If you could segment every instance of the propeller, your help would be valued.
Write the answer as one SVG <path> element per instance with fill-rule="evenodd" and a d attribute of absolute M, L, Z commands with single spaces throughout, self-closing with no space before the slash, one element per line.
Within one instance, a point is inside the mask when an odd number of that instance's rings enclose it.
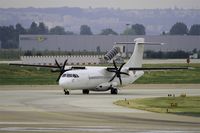
<path fill-rule="evenodd" d="M 109 72 L 113 72 L 116 74 L 108 81 L 110 82 L 114 80 L 116 76 L 118 79 L 119 77 L 120 85 L 122 85 L 122 83 L 121 74 L 128 75 L 130 74 L 123 72 L 121 72 L 122 67 L 126 64 L 124 62 L 118 69 L 117 66 L 114 60 L 113 61 L 114 69 L 108 69 Z"/>
<path fill-rule="evenodd" d="M 65 71 L 65 66 L 68 60 L 67 58 L 62 66 L 58 63 L 56 59 L 55 58 L 55 62 L 57 66 L 59 69 L 60 74 L 59 75 L 56 81 L 58 82 L 62 74 L 67 71 L 72 70 L 70 69 L 66 69 Z M 55 72 L 57 72 L 56 70 Z"/>

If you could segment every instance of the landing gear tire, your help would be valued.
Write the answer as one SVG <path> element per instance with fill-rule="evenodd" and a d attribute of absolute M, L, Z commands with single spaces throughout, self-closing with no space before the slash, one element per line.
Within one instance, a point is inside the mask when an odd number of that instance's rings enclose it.
<path fill-rule="evenodd" d="M 87 89 L 83 89 L 82 92 L 84 94 L 89 94 L 89 90 Z"/>
<path fill-rule="evenodd" d="M 69 95 L 70 94 L 68 90 L 64 90 L 64 94 L 67 95 Z"/>
<path fill-rule="evenodd" d="M 116 88 L 111 88 L 111 94 L 118 94 L 118 89 Z"/>

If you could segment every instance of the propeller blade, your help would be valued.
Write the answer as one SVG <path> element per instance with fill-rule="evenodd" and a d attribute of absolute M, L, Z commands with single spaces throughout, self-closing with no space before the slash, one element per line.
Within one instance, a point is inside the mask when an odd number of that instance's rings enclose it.
<path fill-rule="evenodd" d="M 60 73 L 56 81 L 58 82 L 62 74 Z"/>
<path fill-rule="evenodd" d="M 126 64 L 124 63 L 120 66 L 119 71 L 121 71 L 122 67 Z"/>
<path fill-rule="evenodd" d="M 118 75 L 116 74 L 108 81 L 110 82 L 114 80 L 114 78 Z"/>
<path fill-rule="evenodd" d="M 113 63 L 116 70 L 118 70 L 117 66 L 115 62 L 115 60 L 113 60 Z"/>
<path fill-rule="evenodd" d="M 61 67 L 55 58 L 55 62 L 57 66 L 61 69 Z"/>
<path fill-rule="evenodd" d="M 64 63 L 63 68 L 64 68 L 68 60 L 67 58 Z"/>
<path fill-rule="evenodd" d="M 124 72 L 120 72 L 120 74 L 124 74 L 129 76 L 129 74 Z"/>
<path fill-rule="evenodd" d="M 118 77 L 120 82 L 120 85 L 122 85 L 122 81 L 121 77 L 122 76 Z"/>
<path fill-rule="evenodd" d="M 67 71 L 72 70 L 70 69 L 65 70 L 65 66 L 68 60 L 67 58 L 62 66 L 60 65 L 59 64 L 55 58 L 55 62 L 57 66 L 58 66 L 60 70 L 59 71 L 60 73 L 56 81 L 58 82 L 63 73 Z"/>
<path fill-rule="evenodd" d="M 118 68 L 116 64 L 115 60 L 113 60 L 114 69 L 106 69 L 110 72 L 114 72 L 115 74 L 110 80 L 109 82 L 113 81 L 115 77 L 118 77 L 120 82 L 120 85 L 122 85 L 122 83 L 121 74 L 128 75 L 130 74 L 123 72 L 121 72 L 121 70 L 125 64 L 124 62 L 119 68 Z"/>

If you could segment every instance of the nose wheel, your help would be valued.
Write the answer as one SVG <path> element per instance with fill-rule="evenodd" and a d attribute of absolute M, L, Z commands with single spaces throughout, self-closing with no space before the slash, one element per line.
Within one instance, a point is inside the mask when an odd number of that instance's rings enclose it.
<path fill-rule="evenodd" d="M 64 89 L 64 93 L 65 95 L 69 95 L 70 94 L 69 91 Z"/>

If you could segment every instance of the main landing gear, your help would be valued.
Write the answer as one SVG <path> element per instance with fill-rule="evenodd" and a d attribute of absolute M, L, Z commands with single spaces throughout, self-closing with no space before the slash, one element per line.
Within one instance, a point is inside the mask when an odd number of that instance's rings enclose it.
<path fill-rule="evenodd" d="M 118 94 L 118 89 L 116 88 L 111 87 L 110 91 L 111 89 L 111 94 Z"/>
<path fill-rule="evenodd" d="M 84 94 L 89 94 L 89 90 L 87 89 L 83 89 L 82 92 Z"/>
<path fill-rule="evenodd" d="M 84 94 L 89 94 L 89 90 L 87 89 L 83 89 L 82 92 Z M 65 95 L 69 95 L 70 94 L 69 91 L 64 89 L 64 93 Z"/>
<path fill-rule="evenodd" d="M 110 87 L 111 93 L 112 94 L 118 94 L 118 89 L 113 87 Z M 89 90 L 87 89 L 83 89 L 82 92 L 84 94 L 89 94 Z M 71 93 L 69 91 L 64 89 L 64 93 L 65 95 L 69 95 Z"/>

